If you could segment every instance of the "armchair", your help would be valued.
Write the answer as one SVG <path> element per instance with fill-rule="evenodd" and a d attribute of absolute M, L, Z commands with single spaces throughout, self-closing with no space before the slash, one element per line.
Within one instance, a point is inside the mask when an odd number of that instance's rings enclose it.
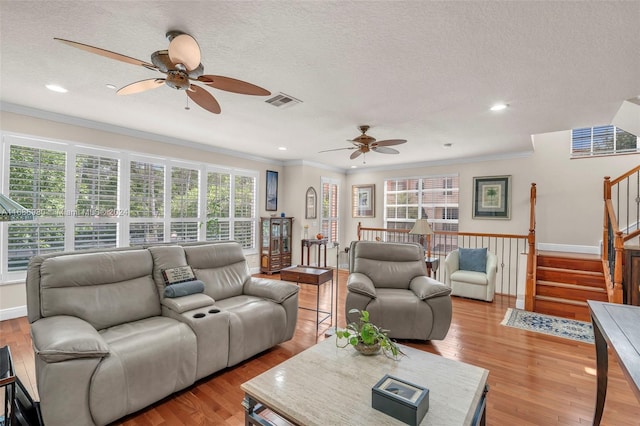
<path fill-rule="evenodd" d="M 435 340 L 444 339 L 449 329 L 452 316 L 451 289 L 426 275 L 424 249 L 418 244 L 363 241 L 353 241 L 350 246 L 349 275 L 347 283 L 347 294 L 345 308 L 348 321 L 356 321 L 357 317 L 348 313 L 352 309 L 367 310 L 373 323 L 389 331 L 389 337 L 404 339 Z"/>
<path fill-rule="evenodd" d="M 448 254 L 445 259 L 446 276 L 445 281 L 446 285 L 452 289 L 452 295 L 482 300 L 490 302 L 494 299 L 497 268 L 497 256 L 486 249 L 466 249 L 462 248 L 453 251 Z"/>

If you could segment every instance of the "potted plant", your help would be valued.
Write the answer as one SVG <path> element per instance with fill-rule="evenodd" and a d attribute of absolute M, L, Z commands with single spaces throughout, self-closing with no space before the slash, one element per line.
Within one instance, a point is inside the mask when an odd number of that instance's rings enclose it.
<path fill-rule="evenodd" d="M 350 309 L 349 314 L 359 313 L 359 321 L 349 323 L 345 329 L 336 331 L 336 345 L 341 348 L 351 345 L 362 354 L 367 355 L 372 355 L 377 354 L 381 349 L 387 357 L 398 360 L 404 354 L 395 342 L 388 337 L 388 330 L 383 329 L 370 322 L 368 310 Z M 344 343 L 340 339 L 345 339 Z"/>

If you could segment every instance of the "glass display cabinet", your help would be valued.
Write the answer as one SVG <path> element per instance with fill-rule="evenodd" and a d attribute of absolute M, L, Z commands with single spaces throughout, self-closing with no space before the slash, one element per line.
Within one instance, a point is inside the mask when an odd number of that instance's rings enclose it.
<path fill-rule="evenodd" d="M 260 225 L 260 268 L 262 273 L 272 274 L 278 272 L 282 269 L 291 266 L 291 245 L 292 239 L 291 234 L 293 217 L 262 217 Z"/>

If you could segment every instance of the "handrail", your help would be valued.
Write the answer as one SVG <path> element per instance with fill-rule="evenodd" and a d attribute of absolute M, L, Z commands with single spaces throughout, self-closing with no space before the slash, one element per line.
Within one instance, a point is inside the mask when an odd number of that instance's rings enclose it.
<path fill-rule="evenodd" d="M 638 229 L 637 217 L 639 213 L 636 209 L 636 229 L 626 234 L 620 229 L 620 220 L 626 221 L 626 229 L 629 230 L 631 226 L 630 219 L 634 217 L 630 215 L 631 199 L 634 199 L 634 195 L 630 193 L 631 187 L 630 177 L 635 174 L 639 183 L 640 181 L 640 164 L 615 179 L 605 176 L 603 183 L 604 214 L 603 221 L 603 248 L 601 257 L 604 271 L 607 292 L 610 303 L 623 303 L 623 274 L 623 267 L 624 243 L 640 235 L 640 229 Z M 616 202 L 618 210 L 622 201 L 622 209 L 617 211 L 611 196 L 615 185 L 617 195 Z M 640 198 L 640 183 L 636 190 L 635 199 Z M 622 186 L 623 182 L 626 182 L 626 194 Z M 626 211 L 624 208 L 626 202 Z"/>
<path fill-rule="evenodd" d="M 537 190 L 536 183 L 532 183 L 530 191 L 530 220 L 529 233 L 527 238 L 528 242 L 527 263 L 525 290 L 525 310 L 533 312 L 535 308 L 536 284 L 536 267 L 537 259 L 535 245 L 535 229 L 536 225 L 535 216 L 535 209 L 537 197 Z"/>
<path fill-rule="evenodd" d="M 627 178 L 636 173 L 640 172 L 640 165 L 639 165 L 625 173 L 617 178 L 611 181 L 611 185 L 614 185 L 619 183 L 623 180 Z"/>

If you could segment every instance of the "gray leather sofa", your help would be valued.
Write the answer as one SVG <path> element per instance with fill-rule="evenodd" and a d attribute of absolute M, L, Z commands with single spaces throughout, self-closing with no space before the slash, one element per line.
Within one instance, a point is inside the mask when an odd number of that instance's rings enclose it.
<path fill-rule="evenodd" d="M 180 246 L 172 245 L 87 252 L 56 253 L 34 257 L 30 263 L 27 276 L 28 315 L 35 354 L 37 383 L 43 418 L 47 426 L 104 425 L 145 407 L 219 370 L 236 364 L 273 346 L 292 338 L 296 326 L 298 305 L 298 287 L 291 283 L 251 277 L 240 245 L 234 241 Z M 205 292 L 174 298 L 165 298 L 162 269 L 191 265 L 197 279 L 205 283 Z"/>
<path fill-rule="evenodd" d="M 368 310 L 371 322 L 389 331 L 389 337 L 403 339 L 434 340 L 444 339 L 449 329 L 452 317 L 451 289 L 426 275 L 426 268 L 424 250 L 420 245 L 411 243 L 395 243 L 364 241 L 352 241 L 350 248 L 349 275 L 347 285 L 348 290 L 345 307 L 347 318 L 351 321 L 357 321 L 357 315 L 347 313 L 352 309 Z"/>

